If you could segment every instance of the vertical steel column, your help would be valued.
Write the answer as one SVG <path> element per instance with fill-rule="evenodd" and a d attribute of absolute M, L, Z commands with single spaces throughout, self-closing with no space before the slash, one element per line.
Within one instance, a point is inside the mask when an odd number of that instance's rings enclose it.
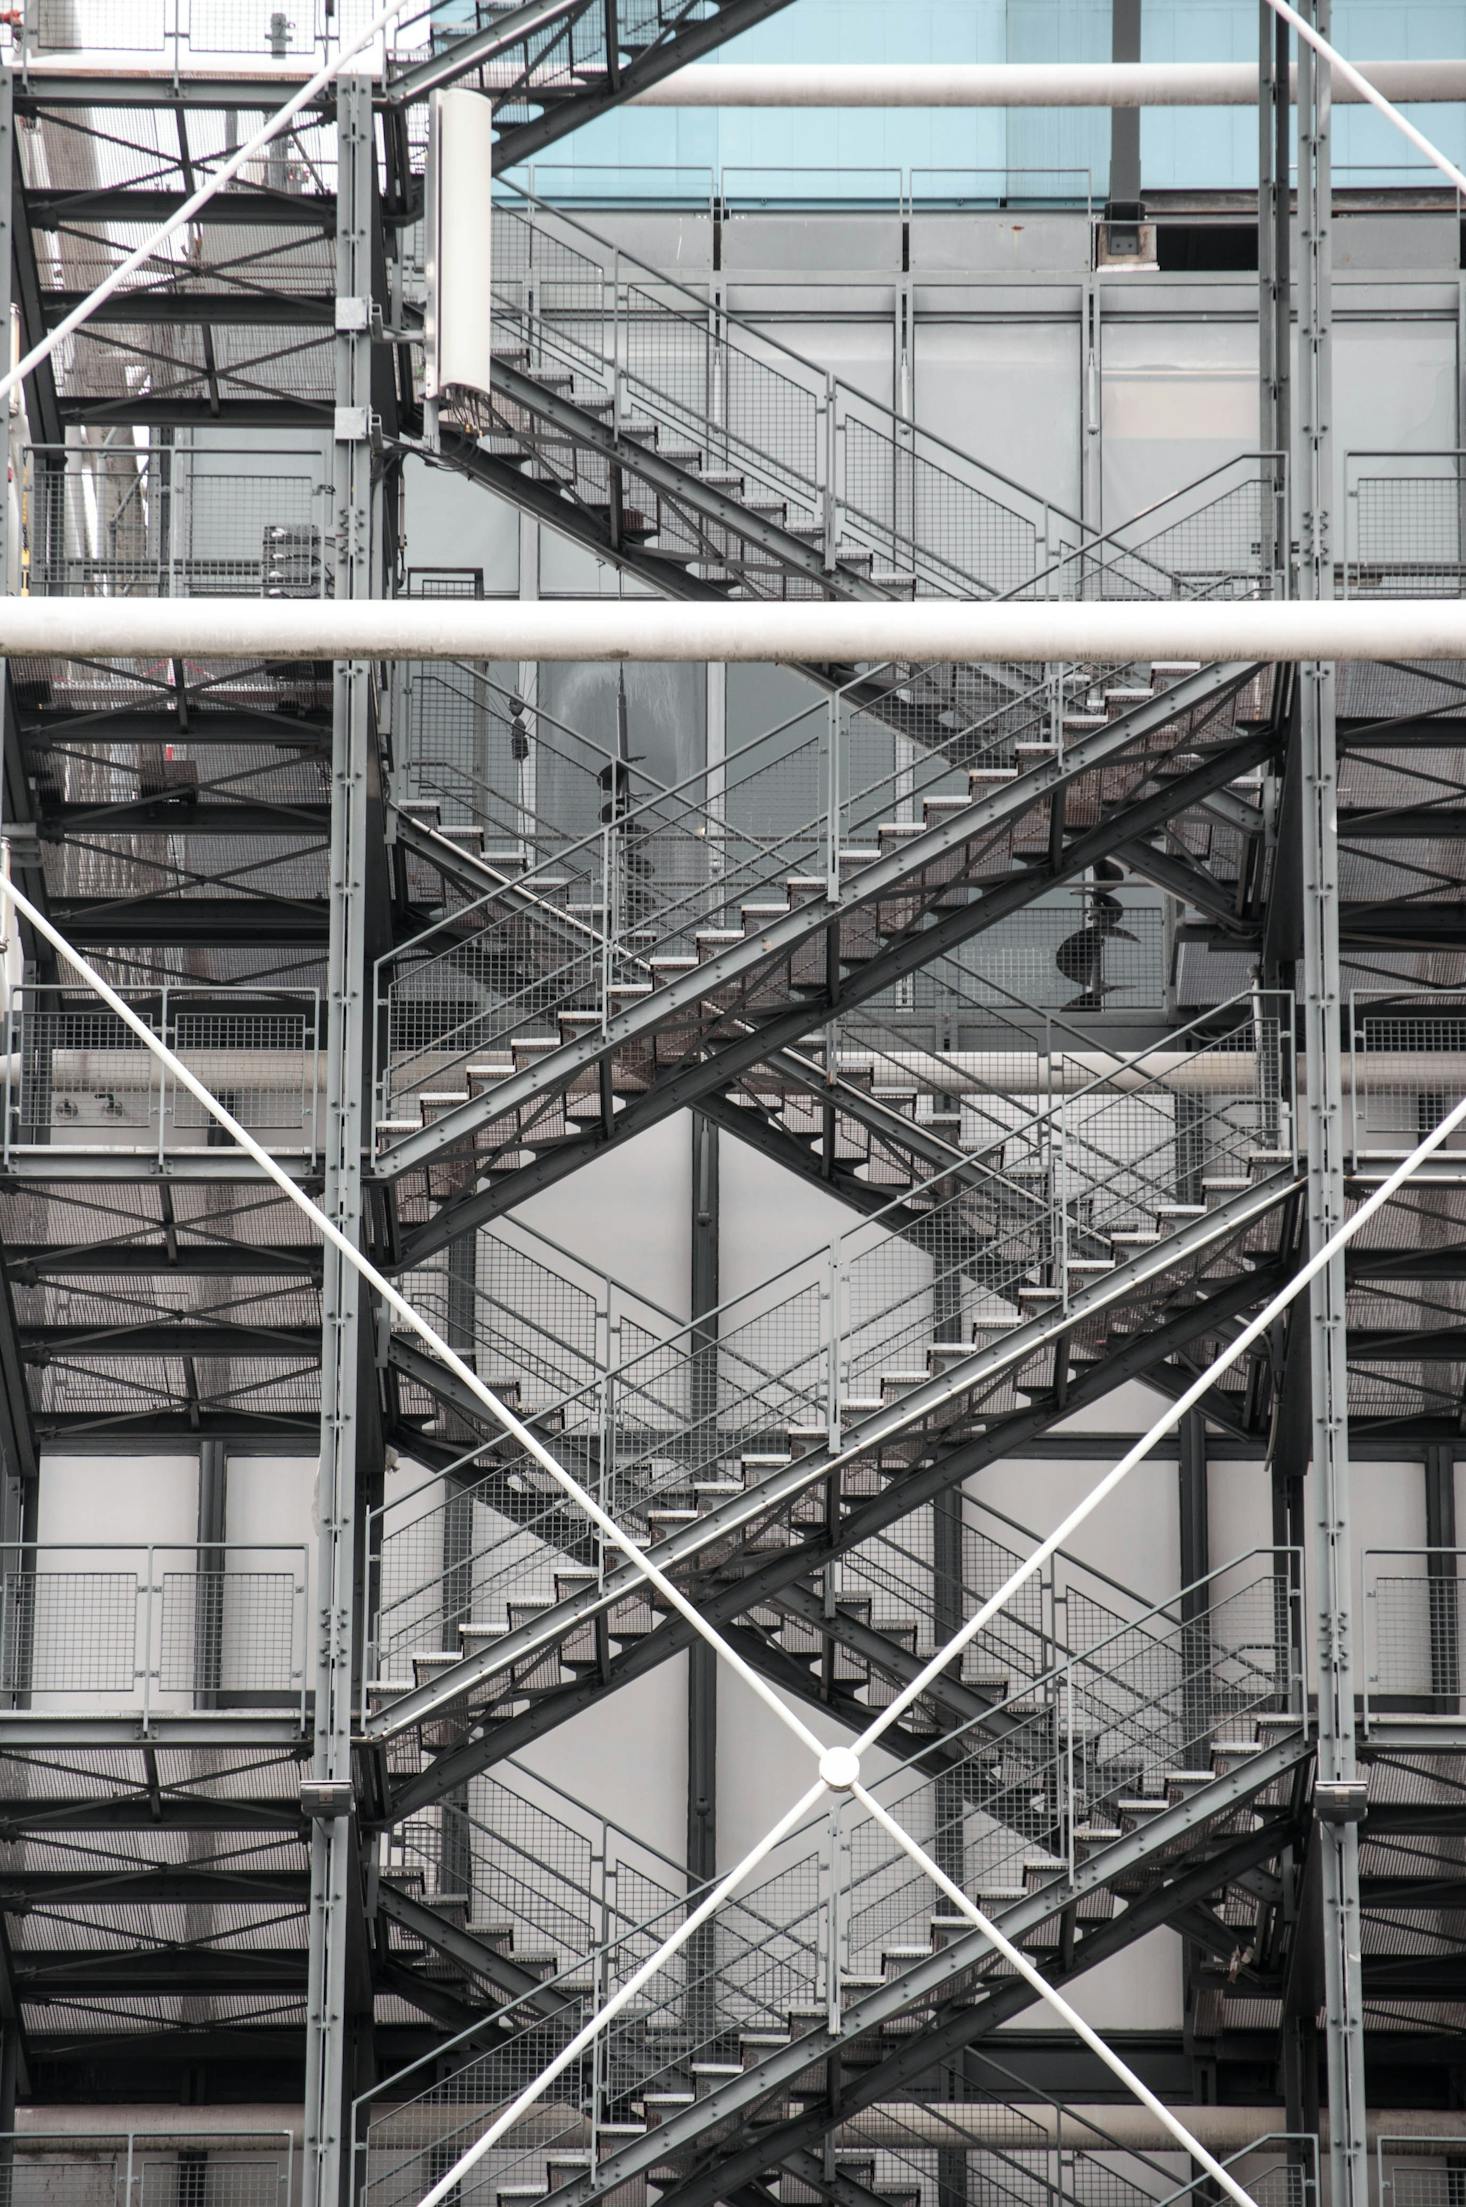
<path fill-rule="evenodd" d="M 696 1639 L 689 1648 L 687 1818 L 687 1866 L 691 1880 L 699 1885 L 717 1874 L 716 1834 L 717 1658 L 708 1644 Z M 720 1297 L 719 1134 L 715 1124 L 699 1112 L 691 1113 L 691 1312 L 695 1321 L 716 1310 Z M 694 1432 L 713 1424 L 719 1413 L 717 1322 L 714 1317 L 706 1328 L 697 1325 L 693 1337 L 691 1420 Z"/>
<path fill-rule="evenodd" d="M 1141 216 L 1141 109 L 1116 106 L 1111 110 L 1111 140 L 1106 219 L 1112 224 L 1137 224 Z M 1112 0 L 1112 61 L 1137 63 L 1141 58 L 1142 34 L 1142 0 Z"/>
<path fill-rule="evenodd" d="M 715 1877 L 717 1870 L 717 1764 L 718 1660 L 712 1648 L 696 1637 L 688 1648 L 686 1854 L 689 1884 L 694 1890 Z M 691 1314 L 695 1322 L 716 1311 L 720 1298 L 719 1129 L 696 1110 L 691 1115 Z M 690 1423 L 693 1436 L 705 1436 L 719 1420 L 717 1320 L 714 1316 L 706 1327 L 695 1326 L 691 1378 Z M 688 1951 L 688 1983 L 692 1994 L 687 2021 L 699 2044 L 713 2026 L 714 1925 L 709 1923 L 693 1935 Z"/>
<path fill-rule="evenodd" d="M 1288 27 L 1265 0 L 1259 0 L 1259 183 L 1258 188 L 1259 346 L 1259 449 L 1284 454 L 1290 451 L 1291 313 L 1290 227 L 1290 108 Z M 1283 577 L 1289 568 L 1285 500 L 1283 543 L 1272 542 L 1273 502 L 1264 506 L 1264 571 Z"/>
<path fill-rule="evenodd" d="M 373 731 L 369 664 L 339 661 L 334 676 L 327 1008 L 327 1083 L 324 1206 L 351 1240 L 362 1238 L 363 1071 L 367 1061 L 367 836 Z M 361 1286 L 356 1271 L 328 1247 L 323 1267 L 322 1426 L 317 1525 L 318 1632 L 314 1777 L 350 1788 L 356 1609 L 357 1486 L 364 1335 Z M 371 429 L 370 277 L 375 145 L 369 81 L 345 76 L 338 86 L 334 510 L 337 532 L 336 597 L 366 598 L 375 594 Z M 354 1909 L 360 1906 L 355 1817 L 341 1812 L 312 1825 L 304 2167 L 304 2207 L 337 2207 L 349 2192 L 352 2154 L 347 2127 L 353 2080 L 347 2047 Z"/>
<path fill-rule="evenodd" d="M 1345 1270 L 1341 1257 L 1320 1272 L 1310 1293 L 1311 1460 L 1318 1717 L 1315 1811 L 1321 1905 L 1332 2207 L 1367 2207 L 1367 2178 L 1357 1818 L 1361 1805 L 1355 1748 L 1347 1387 Z M 1300 669 L 1299 772 L 1304 949 L 1301 1024 L 1307 1067 L 1307 1225 L 1313 1251 L 1343 1222 L 1346 1127 L 1342 1103 L 1335 687 L 1333 666 L 1314 662 Z M 1303 41 L 1298 42 L 1298 275 L 1299 289 L 1297 489 L 1301 596 L 1328 599 L 1334 591 L 1333 506 L 1330 73 Z M 1311 21 L 1327 37 L 1330 0 L 1310 0 Z"/>
<path fill-rule="evenodd" d="M 194 1662 L 194 1704 L 201 1709 L 218 1707 L 222 1680 L 223 1644 L 223 1573 L 226 1561 L 223 1544 L 227 1534 L 227 1455 L 223 1442 L 207 1441 L 201 1444 L 196 1520 L 198 1548 L 195 1585 Z"/>

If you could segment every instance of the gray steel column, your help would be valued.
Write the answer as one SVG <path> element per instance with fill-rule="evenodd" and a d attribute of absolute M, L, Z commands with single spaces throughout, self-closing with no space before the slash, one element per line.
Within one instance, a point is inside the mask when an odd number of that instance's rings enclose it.
<path fill-rule="evenodd" d="M 1138 222 L 1141 209 L 1141 110 L 1137 107 L 1127 108 L 1115 107 L 1111 112 L 1111 143 L 1106 215 L 1111 222 Z M 1141 60 L 1142 30 L 1142 0 L 1112 0 L 1112 59 L 1116 62 L 1132 62 Z"/>
<path fill-rule="evenodd" d="M 365 1316 L 359 1275 L 327 1248 L 323 1275 L 322 1424 L 317 1533 L 318 1626 L 314 1778 L 343 1788 L 343 1813 L 323 1817 L 312 1826 L 304 2166 L 304 2207 L 335 2207 L 350 2191 L 352 2153 L 347 2128 L 353 2077 L 348 2045 L 354 1910 L 359 1912 L 358 1835 L 349 1804 L 357 1610 L 357 1486 Z M 372 733 L 371 670 L 366 662 L 339 662 L 334 677 L 327 1024 L 327 1088 L 324 1208 L 353 1242 L 362 1237 L 363 1082 L 367 1058 L 367 836 Z M 371 411 L 370 278 L 375 142 L 368 80 L 347 76 L 338 86 L 337 308 L 334 515 L 337 533 L 336 596 L 374 595 Z"/>
<path fill-rule="evenodd" d="M 1357 1817 L 1361 1790 L 1357 1771 L 1351 1610 L 1354 1572 L 1350 1532 L 1345 1273 L 1342 1257 L 1317 1276 L 1310 1297 L 1313 1559 L 1311 1579 L 1319 1703 L 1315 1807 L 1321 1905 L 1332 2207 L 1366 2207 L 1368 2197 Z M 1307 1222 L 1310 1249 L 1316 1249 L 1345 1218 L 1344 1169 L 1346 1126 L 1342 1101 L 1335 685 L 1332 665 L 1311 662 L 1300 669 L 1299 775 L 1304 949 L 1300 1030 L 1306 1054 Z M 1330 83 L 1329 68 L 1298 42 L 1298 275 L 1299 291 L 1297 489 L 1301 596 L 1331 598 L 1334 585 L 1333 506 Z M 1330 0 L 1311 0 L 1310 19 L 1327 36 Z"/>
<path fill-rule="evenodd" d="M 692 1882 L 699 1885 L 717 1874 L 717 1657 L 706 1643 L 695 1639 L 688 1651 L 687 1869 Z M 716 1310 L 720 1298 L 719 1203 L 719 1132 L 713 1121 L 694 1111 L 690 1119 L 692 1148 L 691 1309 L 694 1320 Z M 691 1420 L 694 1430 L 718 1417 L 717 1327 L 715 1318 L 709 1327 L 695 1332 Z"/>
<path fill-rule="evenodd" d="M 718 1660 L 712 1648 L 695 1637 L 687 1651 L 686 1865 L 690 1890 L 706 1885 L 717 1873 L 717 1764 Z M 691 1135 L 691 1315 L 695 1321 L 716 1310 L 720 1299 L 719 1129 L 696 1110 L 690 1115 Z M 716 1926 L 710 1922 L 694 1933 L 688 1947 L 688 2024 L 695 2043 L 703 2043 L 715 2026 Z M 718 1326 L 715 1316 L 706 1328 L 695 1329 L 688 1422 L 692 1436 L 707 1436 L 719 1417 Z"/>
<path fill-rule="evenodd" d="M 1290 111 L 1288 27 L 1265 0 L 1259 0 L 1259 174 L 1258 197 L 1259 333 L 1259 449 L 1285 454 L 1290 450 L 1291 315 L 1290 246 Z M 1264 505 L 1264 571 L 1283 574 L 1288 568 L 1288 545 L 1270 540 L 1274 509 L 1270 501 Z M 1288 534 L 1285 500 L 1283 537 Z"/>

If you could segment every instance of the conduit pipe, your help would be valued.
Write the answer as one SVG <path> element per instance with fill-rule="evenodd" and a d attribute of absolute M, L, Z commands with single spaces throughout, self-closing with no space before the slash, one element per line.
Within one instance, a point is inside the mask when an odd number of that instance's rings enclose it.
<path fill-rule="evenodd" d="M 1256 106 L 1259 74 L 1255 63 L 1210 62 L 978 63 L 974 64 L 726 64 L 689 66 L 636 94 L 629 105 L 718 108 L 1108 108 Z M 1466 100 L 1466 59 L 1365 62 L 1356 66 L 1376 89 L 1395 101 L 1446 102 Z M 1368 96 L 1336 72 L 1332 94 L 1336 103 L 1360 103 Z"/>
<path fill-rule="evenodd" d="M 109 660 L 210 657 L 292 659 L 756 662 L 848 666 L 989 662 L 1058 663 L 1466 660 L 1466 600 L 1381 600 L 1107 603 L 927 600 L 912 604 L 836 601 L 694 604 L 662 601 L 282 600 L 224 598 L 99 600 L 31 597 L 0 601 L 0 656 L 57 656 Z"/>

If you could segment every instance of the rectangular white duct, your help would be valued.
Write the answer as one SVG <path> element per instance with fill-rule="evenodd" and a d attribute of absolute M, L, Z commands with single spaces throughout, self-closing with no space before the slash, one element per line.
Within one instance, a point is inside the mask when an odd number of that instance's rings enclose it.
<path fill-rule="evenodd" d="M 445 415 L 472 423 L 491 378 L 491 218 L 493 123 L 490 101 L 478 92 L 453 88 L 432 95 L 425 209 L 426 265 L 426 341 L 425 396 Z"/>

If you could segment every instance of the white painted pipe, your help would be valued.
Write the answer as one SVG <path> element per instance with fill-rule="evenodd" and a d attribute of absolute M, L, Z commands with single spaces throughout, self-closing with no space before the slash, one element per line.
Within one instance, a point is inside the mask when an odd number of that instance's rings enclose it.
<path fill-rule="evenodd" d="M 1362 661 L 1466 659 L 1466 599 L 1116 603 L 925 600 L 917 603 L 828 601 L 696 604 L 658 601 L 517 602 L 434 599 L 350 600 L 9 598 L 0 603 L 0 656 L 78 656 L 101 660 L 218 657 L 257 659 L 761 662 L 877 666 L 887 662 L 1063 662 Z"/>
<path fill-rule="evenodd" d="M 631 105 L 715 108 L 1032 108 L 1248 107 L 1257 105 L 1258 66 L 1245 62 L 1095 62 L 959 64 L 925 63 L 702 64 L 689 66 L 634 95 Z M 1466 60 L 1447 59 L 1366 61 L 1356 65 L 1374 86 L 1396 102 L 1443 103 L 1466 100 Z M 229 86 L 258 83 L 263 93 L 284 98 L 305 81 L 297 64 L 243 59 L 227 68 L 198 66 L 189 69 L 190 84 L 207 85 L 212 77 Z M 41 84 L 97 75 L 98 54 L 35 56 L 27 74 Z M 113 83 L 145 86 L 173 79 L 169 66 L 107 54 L 106 74 Z M 1337 77 L 1332 96 L 1338 104 L 1360 103 L 1365 96 Z"/>
<path fill-rule="evenodd" d="M 1093 62 L 965 64 L 915 63 L 864 64 L 822 62 L 803 64 L 716 64 L 689 66 L 637 94 L 631 105 L 718 108 L 1104 108 L 1256 106 L 1258 95 L 1258 65 L 1244 62 Z M 1466 59 L 1364 62 L 1357 66 L 1377 90 L 1396 101 L 1445 102 L 1466 100 Z M 1333 100 L 1357 104 L 1368 96 L 1336 72 Z"/>

